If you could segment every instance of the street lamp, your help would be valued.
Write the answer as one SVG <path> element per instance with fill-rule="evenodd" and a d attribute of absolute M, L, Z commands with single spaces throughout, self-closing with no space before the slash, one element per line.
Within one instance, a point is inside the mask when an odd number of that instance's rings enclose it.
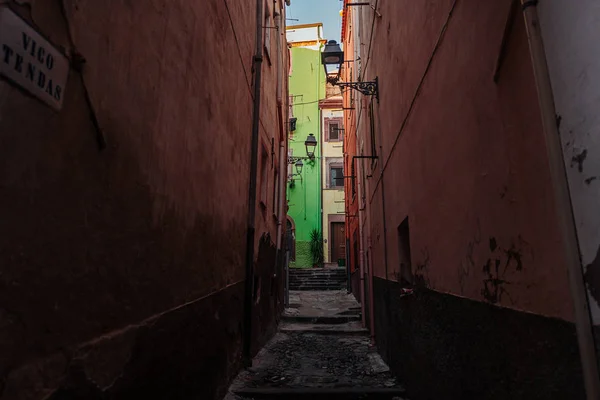
<path fill-rule="evenodd" d="M 360 81 L 356 82 L 339 82 L 341 69 L 341 65 L 344 61 L 344 54 L 340 47 L 335 40 L 331 40 L 326 44 L 321 56 L 322 62 L 327 76 L 327 65 L 332 65 L 337 66 L 338 70 L 337 76 L 327 78 L 330 83 L 338 86 L 342 89 L 346 87 L 357 90 L 365 95 L 375 96 L 379 102 L 378 83 L 378 78 L 376 77 L 374 81 L 368 81 L 364 82 Z"/>
<path fill-rule="evenodd" d="M 317 145 L 317 141 L 314 135 L 311 132 L 307 138 L 305 142 L 306 152 L 309 159 L 313 159 L 314 157 L 315 149 Z"/>
<path fill-rule="evenodd" d="M 296 171 L 299 176 L 302 172 L 303 167 L 303 163 L 301 159 L 299 159 L 295 164 Z"/>
<path fill-rule="evenodd" d="M 327 76 L 327 65 L 333 65 L 339 67 L 344 61 L 344 54 L 339 45 L 335 40 L 331 40 L 327 42 L 321 56 L 324 67 Z"/>
<path fill-rule="evenodd" d="M 296 174 L 290 174 L 287 178 L 293 182 L 294 180 L 294 176 L 299 176 L 301 182 L 302 180 L 303 160 L 307 159 L 310 160 L 314 160 L 315 155 L 315 151 L 317 144 L 317 140 L 315 136 L 311 132 L 308 136 L 305 142 L 307 157 L 295 157 L 289 156 L 287 161 L 288 165 L 295 165 Z"/>

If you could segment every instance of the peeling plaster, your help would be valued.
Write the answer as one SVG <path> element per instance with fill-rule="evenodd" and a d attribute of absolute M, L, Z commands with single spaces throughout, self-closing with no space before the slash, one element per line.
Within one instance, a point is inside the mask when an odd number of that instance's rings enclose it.
<path fill-rule="evenodd" d="M 586 266 L 585 277 L 586 282 L 590 293 L 598 305 L 600 305 L 600 245 L 594 259 L 591 263 Z"/>
<path fill-rule="evenodd" d="M 583 163 L 587 157 L 588 152 L 585 148 L 582 152 L 577 155 L 574 155 L 571 160 L 571 167 L 573 167 L 575 163 L 576 164 L 579 172 L 583 172 Z"/>

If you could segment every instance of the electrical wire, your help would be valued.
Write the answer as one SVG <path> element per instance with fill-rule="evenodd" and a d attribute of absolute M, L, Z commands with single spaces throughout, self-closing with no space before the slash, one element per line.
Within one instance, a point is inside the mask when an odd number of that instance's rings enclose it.
<path fill-rule="evenodd" d="M 244 72 L 244 76 L 250 96 L 253 100 L 252 86 L 249 80 L 248 73 L 244 62 L 240 45 L 238 37 L 227 0 L 223 0 L 234 36 L 234 40 L 235 40 L 241 65 Z M 260 124 L 265 132 L 268 132 L 261 117 L 259 115 L 259 120 Z M 277 39 L 281 41 L 281 38 Z"/>
<path fill-rule="evenodd" d="M 402 134 L 414 107 L 417 99 L 433 61 L 433 59 L 439 48 L 444 37 L 451 18 L 454 12 L 458 0 L 454 0 L 444 24 L 441 30 L 435 45 L 422 76 L 418 84 L 409 106 L 409 108 L 402 122 L 391 148 L 387 158 L 382 166 L 381 174 L 378 178 L 373 191 L 373 196 L 371 196 L 371 202 L 382 178 L 383 174 L 388 164 L 392 154 Z"/>

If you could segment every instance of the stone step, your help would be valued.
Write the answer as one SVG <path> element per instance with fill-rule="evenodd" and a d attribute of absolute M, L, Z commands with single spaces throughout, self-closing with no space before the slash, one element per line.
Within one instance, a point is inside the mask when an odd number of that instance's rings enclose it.
<path fill-rule="evenodd" d="M 348 275 L 344 272 L 340 273 L 292 273 L 288 274 L 292 277 L 293 276 L 298 277 L 317 276 L 344 276 Z"/>
<path fill-rule="evenodd" d="M 346 289 L 347 289 L 346 285 L 300 285 L 294 286 L 290 285 L 290 290 L 303 291 L 309 290 L 314 291 L 318 291 L 322 290 L 325 291 L 329 291 L 333 290 L 340 291 Z"/>
<path fill-rule="evenodd" d="M 337 272 L 333 273 L 315 272 L 296 272 L 290 271 L 290 276 L 347 276 L 346 271 Z"/>
<path fill-rule="evenodd" d="M 365 336 L 368 334 L 368 330 L 362 327 L 360 322 L 355 321 L 339 324 L 312 324 L 289 322 L 284 321 L 280 325 L 280 332 L 289 334 L 298 333 L 308 333 L 326 335 L 355 336 Z"/>
<path fill-rule="evenodd" d="M 361 315 L 357 314 L 347 315 L 341 315 L 319 316 L 293 315 L 283 315 L 282 320 L 286 322 L 294 323 L 317 324 L 330 324 L 328 325 L 342 324 L 354 321 L 361 321 Z"/>
<path fill-rule="evenodd" d="M 308 276 L 289 276 L 290 280 L 300 280 L 319 279 L 323 280 L 336 279 L 347 279 L 347 277 L 345 276 L 318 276 L 310 275 Z"/>
<path fill-rule="evenodd" d="M 245 399 L 264 400 L 278 399 L 285 400 L 360 400 L 364 399 L 371 400 L 403 400 L 406 393 L 404 389 L 400 387 L 388 388 L 364 387 L 357 386 L 348 388 L 313 388 L 301 387 L 297 388 L 277 387 L 255 388 L 246 388 L 235 391 L 235 394 Z"/>

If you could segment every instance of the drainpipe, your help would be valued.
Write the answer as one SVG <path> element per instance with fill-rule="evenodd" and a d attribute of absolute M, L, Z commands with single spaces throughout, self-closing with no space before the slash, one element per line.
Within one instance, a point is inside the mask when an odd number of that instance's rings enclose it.
<path fill-rule="evenodd" d="M 319 113 L 319 117 L 317 123 L 317 130 L 319 134 L 319 168 L 318 168 L 320 188 L 319 194 L 320 218 L 320 228 L 323 240 L 324 224 L 323 183 L 323 163 L 326 162 L 323 149 L 323 142 L 322 121 L 323 115 L 321 107 L 318 105 Z M 317 105 L 320 100 L 320 85 L 321 81 L 320 68 L 316 68 L 317 74 Z M 323 46 L 322 43 L 319 47 L 319 51 L 317 57 L 317 65 L 319 64 Z M 324 267 L 325 260 L 324 258 L 321 267 Z M 320 41 L 321 37 L 319 30 L 318 38 Z M 328 251 L 329 258 L 331 263 L 331 255 Z M 325 246 L 324 239 L 322 245 Z"/>
<path fill-rule="evenodd" d="M 562 236 L 563 249 L 566 258 L 570 287 L 574 305 L 577 334 L 587 399 L 592 400 L 600 399 L 600 386 L 595 345 L 593 334 L 586 288 L 582 273 L 582 269 L 578 241 L 573 212 L 559 132 L 556 119 L 556 112 L 547 62 L 542 38 L 537 10 L 537 0 L 531 1 L 521 0 L 527 32 L 532 63 L 536 84 L 549 164 L 559 226 Z"/>
<path fill-rule="evenodd" d="M 248 203 L 247 238 L 246 248 L 245 273 L 244 329 L 243 357 L 245 366 L 251 366 L 252 362 L 251 346 L 252 338 L 252 325 L 254 270 L 254 260 L 255 230 L 257 179 L 258 149 L 261 89 L 262 68 L 263 54 L 263 37 L 262 33 L 263 25 L 263 10 L 264 4 L 263 0 L 256 0 L 256 42 L 255 55 L 253 61 L 254 80 L 253 85 L 254 90 L 253 97 L 253 111 L 252 132 L 250 153 L 250 173 L 249 180 Z"/>
<path fill-rule="evenodd" d="M 281 254 L 282 244 L 282 235 L 283 207 L 284 196 L 282 196 L 282 181 L 281 177 L 284 176 L 285 160 L 285 147 L 283 122 L 282 99 L 282 61 L 281 38 L 281 31 L 280 27 L 281 15 L 281 10 L 274 12 L 274 19 L 277 35 L 277 86 L 276 91 L 279 128 L 279 171 L 278 180 L 279 178 L 278 188 L 279 192 L 278 197 L 279 204 L 277 204 L 277 244 L 276 248 L 277 254 L 276 258 L 278 265 Z"/>
<path fill-rule="evenodd" d="M 368 291 L 369 305 L 370 321 L 369 321 L 372 345 L 375 345 L 376 333 L 374 319 L 375 321 L 374 308 L 374 276 L 373 265 L 369 261 L 364 250 L 363 251 L 363 257 L 365 265 L 369 264 L 368 270 L 369 278 L 369 293 Z M 371 225 L 370 212 L 366 212 L 367 208 L 366 195 L 363 201 L 364 214 L 364 218 L 366 222 L 366 244 L 364 234 L 365 227 L 363 222 L 363 234 L 361 237 L 363 249 L 368 248 L 369 250 L 369 254 L 372 254 Z M 365 193 L 369 193 L 368 181 L 366 187 L 363 189 Z"/>
<path fill-rule="evenodd" d="M 366 326 L 365 283 L 365 258 L 363 232 L 363 220 L 364 204 L 361 204 L 362 194 L 361 195 L 363 189 L 361 179 L 357 178 L 359 174 L 362 174 L 362 165 L 359 165 L 359 169 L 356 175 L 353 179 L 358 179 L 357 180 L 358 212 L 359 226 L 360 248 L 359 276 L 361 305 L 361 311 L 362 317 L 361 321 L 364 328 Z M 374 339 L 374 332 L 372 324 L 370 324 L 370 331 L 372 342 Z M 356 142 L 356 146 L 358 149 L 358 139 Z M 370 320 L 372 320 L 374 316 L 370 315 Z M 372 303 L 369 299 L 369 305 Z"/>
<path fill-rule="evenodd" d="M 284 282 L 284 307 L 288 306 L 289 291 L 287 274 L 288 263 L 284 260 L 283 229 L 283 223 L 286 219 L 285 201 L 286 197 L 287 163 L 286 145 L 287 135 L 287 112 L 283 113 L 283 87 L 282 78 L 283 70 L 282 37 L 281 25 L 283 9 L 280 9 L 275 15 L 275 22 L 278 34 L 277 47 L 277 102 L 280 133 L 279 164 L 279 196 L 278 213 L 277 236 L 277 255 L 276 259 L 279 264 L 280 261 L 283 265 L 285 281 Z"/>
<path fill-rule="evenodd" d="M 362 186 L 362 180 L 358 178 L 359 212 L 359 232 L 361 239 L 361 246 L 360 255 L 361 259 L 360 272 L 360 284 L 361 310 L 363 314 L 362 321 L 364 327 L 366 325 L 365 314 L 364 295 L 365 297 L 365 260 L 363 230 L 363 213 L 366 204 L 362 195 L 362 191 L 365 190 Z M 374 343 L 374 334 L 373 301 L 372 274 L 372 268 L 369 268 L 370 276 L 369 300 L 370 324 L 371 341 Z M 362 164 L 359 165 L 359 172 L 354 172 L 354 163 L 355 159 L 368 159 L 372 160 L 377 159 L 377 156 L 367 156 L 361 155 L 352 157 L 352 176 L 357 177 L 359 173 L 362 179 L 363 170 Z M 359 146 L 357 136 L 357 152 Z M 363 204 L 361 206 L 361 199 Z"/>
<path fill-rule="evenodd" d="M 319 175 L 320 189 L 319 193 L 320 197 L 319 199 L 320 203 L 320 226 L 322 237 L 322 239 L 325 239 L 323 236 L 324 228 L 324 208 L 323 199 L 324 195 L 323 184 L 323 163 L 326 161 L 324 156 L 323 147 L 323 134 L 321 125 L 321 121 L 323 117 L 322 111 L 319 106 L 319 120 L 318 124 L 320 157 L 319 160 Z M 331 263 L 331 253 L 328 251 L 328 255 Z M 322 266 L 323 268 L 326 261 L 324 257 Z M 317 100 L 319 97 L 319 91 L 317 91 Z M 325 245 L 324 240 L 323 241 L 323 248 Z M 328 231 L 329 233 L 328 237 L 332 234 Z M 318 80 L 320 83 L 320 76 Z M 329 237 L 328 240 L 328 246 L 329 244 Z"/>

